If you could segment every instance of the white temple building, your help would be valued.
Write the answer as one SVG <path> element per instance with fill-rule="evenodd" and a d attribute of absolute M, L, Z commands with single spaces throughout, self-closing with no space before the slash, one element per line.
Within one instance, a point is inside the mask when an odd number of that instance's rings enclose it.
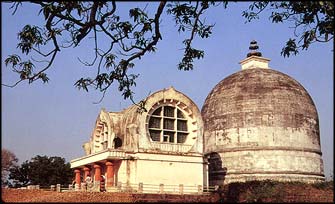
<path fill-rule="evenodd" d="M 228 184 L 226 183 L 268 179 L 280 181 L 294 181 L 313 182 L 325 180 L 320 142 L 319 121 L 315 105 L 311 97 L 301 84 L 289 76 L 269 67 L 269 59 L 262 57 L 261 53 L 257 51 L 258 47 L 256 41 L 252 41 L 250 47 L 251 52 L 240 63 L 242 69 L 219 82 L 208 95 L 200 112 L 196 104 L 187 96 L 171 87 L 157 92 L 144 99 L 146 112 L 139 112 L 138 106 L 134 105 L 120 112 L 109 112 L 103 109 L 98 116 L 91 136 L 88 141 L 83 145 L 86 155 L 71 161 L 71 167 L 75 172 L 75 179 L 79 188 L 89 175 L 93 180 L 92 190 L 99 190 L 104 175 L 105 180 L 104 186 L 108 192 L 125 186 L 133 190 L 158 193 L 168 190 L 172 192 L 187 193 L 199 193 L 208 190 L 208 186 Z M 160 187 L 152 190 L 151 186 Z"/>
<path fill-rule="evenodd" d="M 145 99 L 148 112 L 140 113 L 138 107 L 134 105 L 120 112 L 108 112 L 102 109 L 96 121 L 95 127 L 89 141 L 83 145 L 86 155 L 71 161 L 71 168 L 75 168 L 77 184 L 85 180 L 87 175 L 90 175 L 96 183 L 100 181 L 102 174 L 106 179 L 106 186 L 107 190 L 115 188 L 118 184 L 123 185 L 144 184 L 143 190 L 146 191 L 145 185 L 164 185 L 166 189 L 170 185 L 184 185 L 187 192 L 186 185 L 195 187 L 188 190 L 198 192 L 198 186 L 202 186 L 207 184 L 207 178 L 203 172 L 206 170 L 207 165 L 203 159 L 203 125 L 200 111 L 191 99 L 171 87 L 157 92 Z M 84 178 L 79 180 L 82 173 Z"/>

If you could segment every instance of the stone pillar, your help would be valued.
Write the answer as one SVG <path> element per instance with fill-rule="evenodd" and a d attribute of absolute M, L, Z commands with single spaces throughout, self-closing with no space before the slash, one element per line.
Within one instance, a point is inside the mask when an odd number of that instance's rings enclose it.
<path fill-rule="evenodd" d="M 93 166 L 95 170 L 94 173 L 94 191 L 100 191 L 100 187 L 101 173 L 101 166 L 97 164 L 96 164 Z"/>
<path fill-rule="evenodd" d="M 114 186 L 114 165 L 111 161 L 107 161 L 106 163 L 107 169 L 107 187 L 111 187 Z"/>
<path fill-rule="evenodd" d="M 80 189 L 79 185 L 81 185 L 76 183 L 75 186 L 75 191 L 79 191 Z"/>
<path fill-rule="evenodd" d="M 82 172 L 78 169 L 76 169 L 74 170 L 75 174 L 75 180 L 76 184 L 80 185 L 78 186 L 80 187 L 81 180 L 80 177 L 80 172 Z"/>
<path fill-rule="evenodd" d="M 87 190 L 87 186 L 86 182 L 82 182 L 81 185 L 81 191 L 86 191 Z"/>
<path fill-rule="evenodd" d="M 86 177 L 89 176 L 90 176 L 90 168 L 86 167 L 83 168 L 84 172 L 84 182 L 86 182 Z"/>
<path fill-rule="evenodd" d="M 94 165 L 95 172 L 94 176 L 95 174 L 95 178 L 94 181 L 100 181 L 101 179 L 101 166 L 97 164 Z"/>
<path fill-rule="evenodd" d="M 159 193 L 162 194 L 164 193 L 164 184 L 160 184 L 159 187 Z"/>
<path fill-rule="evenodd" d="M 119 182 L 117 184 L 117 188 L 120 192 L 122 189 L 122 184 L 123 183 Z"/>
<path fill-rule="evenodd" d="M 72 184 L 69 184 L 68 186 L 70 192 L 71 190 L 72 192 L 73 188 Z"/>
<path fill-rule="evenodd" d="M 56 186 L 56 190 L 57 192 L 61 192 L 61 184 L 57 184 Z"/>
<path fill-rule="evenodd" d="M 179 184 L 179 194 L 184 194 L 184 188 L 183 184 Z"/>
<path fill-rule="evenodd" d="M 141 183 L 143 182 L 139 183 L 138 191 L 139 193 L 143 193 L 143 183 Z"/>
<path fill-rule="evenodd" d="M 201 194 L 202 192 L 202 185 L 198 185 L 198 193 Z"/>

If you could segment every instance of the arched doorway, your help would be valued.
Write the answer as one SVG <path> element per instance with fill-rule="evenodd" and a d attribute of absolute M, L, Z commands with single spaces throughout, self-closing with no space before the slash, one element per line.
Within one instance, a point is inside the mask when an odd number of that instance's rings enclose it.
<path fill-rule="evenodd" d="M 116 149 L 120 148 L 122 146 L 122 142 L 121 138 L 117 137 L 115 137 L 113 141 L 114 147 Z"/>

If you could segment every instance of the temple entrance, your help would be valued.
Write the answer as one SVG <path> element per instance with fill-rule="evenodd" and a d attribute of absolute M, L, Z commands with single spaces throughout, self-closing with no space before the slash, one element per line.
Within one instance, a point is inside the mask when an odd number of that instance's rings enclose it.
<path fill-rule="evenodd" d="M 213 152 L 207 155 L 208 159 L 208 166 L 209 176 L 208 174 L 209 180 L 209 186 L 213 186 L 218 185 L 222 187 L 224 182 L 225 177 L 227 170 L 226 168 L 223 168 L 221 156 L 216 152 Z"/>

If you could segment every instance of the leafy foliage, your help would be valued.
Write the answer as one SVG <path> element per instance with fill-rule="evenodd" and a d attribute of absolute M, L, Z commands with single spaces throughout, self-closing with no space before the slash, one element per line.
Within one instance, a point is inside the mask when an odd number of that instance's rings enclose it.
<path fill-rule="evenodd" d="M 173 15 L 175 19 L 175 22 L 178 27 L 178 32 L 184 32 L 186 31 L 191 32 L 190 38 L 184 40 L 183 43 L 185 46 L 184 51 L 184 55 L 181 61 L 178 65 L 178 70 L 193 70 L 193 59 L 199 59 L 204 57 L 204 51 L 202 50 L 196 49 L 191 46 L 193 40 L 196 35 L 202 38 L 208 38 L 212 33 L 213 24 L 206 25 L 204 20 L 200 20 L 200 16 L 208 9 L 212 6 L 216 6 L 219 4 L 214 1 L 206 2 L 208 1 L 200 1 L 202 2 L 197 1 L 193 6 L 191 3 L 184 3 L 180 4 L 179 2 L 175 4 L 168 4 L 167 6 L 168 8 L 167 13 Z M 225 7 L 227 4 L 225 2 Z"/>
<path fill-rule="evenodd" d="M 275 181 L 270 179 L 258 181 L 257 180 L 242 182 L 236 182 L 230 183 L 224 186 L 224 196 L 222 200 L 224 202 L 244 202 L 251 203 L 249 202 L 266 203 L 275 203 L 292 202 L 292 198 L 288 198 L 287 196 L 291 197 L 292 195 L 297 197 L 301 197 L 301 195 L 305 195 L 312 192 L 315 193 L 317 189 L 322 190 L 333 190 L 334 185 L 333 181 L 325 181 L 313 183 L 307 183 L 300 181 Z M 308 199 L 304 201 L 304 202 L 308 202 Z M 299 202 L 303 201 L 296 200 Z"/>
<path fill-rule="evenodd" d="M 319 189 L 324 189 L 322 190 L 326 189 L 330 189 L 333 190 L 334 188 L 334 181 L 332 180 L 328 180 L 330 181 L 317 182 L 312 184 L 313 187 Z"/>
<path fill-rule="evenodd" d="M 20 80 L 9 87 L 13 87 L 26 79 L 30 83 L 40 79 L 44 82 L 49 82 L 46 72 L 51 66 L 56 58 L 56 55 L 63 49 L 78 46 L 83 40 L 87 40 L 93 36 L 94 40 L 94 50 L 95 56 L 92 62 L 84 62 L 79 59 L 85 66 L 96 66 L 97 72 L 95 76 L 91 77 L 82 77 L 73 84 L 78 88 L 87 91 L 91 88 L 97 89 L 104 94 L 113 83 L 118 83 L 118 89 L 122 94 L 125 99 L 129 98 L 136 104 L 133 100 L 133 93 L 130 88 L 136 85 L 135 79 L 140 75 L 129 72 L 135 66 L 134 61 L 139 59 L 147 53 L 156 52 L 156 45 L 162 38 L 160 27 L 161 15 L 165 7 L 168 7 L 167 13 L 176 19 L 176 24 L 179 25 L 179 32 L 190 32 L 190 38 L 184 41 L 185 49 L 184 56 L 178 67 L 179 69 L 188 70 L 193 69 L 193 61 L 204 57 L 204 51 L 192 47 L 192 42 L 196 35 L 202 38 L 208 38 L 212 32 L 213 25 L 206 25 L 200 18 L 208 8 L 220 3 L 203 1 L 191 2 L 186 4 L 177 2 L 168 4 L 163 1 L 158 4 L 156 12 L 154 16 L 150 16 L 146 10 L 138 7 L 129 9 L 129 19 L 124 20 L 116 14 L 117 6 L 116 2 L 106 2 L 102 1 L 86 2 L 76 2 L 72 1 L 60 2 L 37 2 L 33 1 L 32 4 L 36 4 L 40 6 L 40 10 L 39 14 L 44 16 L 46 24 L 41 26 L 33 25 L 26 25 L 18 34 L 19 41 L 17 47 L 24 55 L 38 54 L 42 57 L 49 59 L 47 65 L 43 67 L 35 66 L 37 61 L 33 62 L 29 60 L 23 62 L 19 55 L 14 54 L 9 56 L 5 61 L 6 66 L 11 66 L 14 72 L 19 74 Z M 109 37 L 109 47 L 105 50 L 101 49 L 99 39 Z M 21 2 L 15 2 L 12 7 L 15 13 Z M 140 109 L 144 110 L 143 101 L 137 104 Z M 49 53 L 44 51 L 51 46 L 53 48 Z"/>
<path fill-rule="evenodd" d="M 7 177 L 9 173 L 10 168 L 14 167 L 18 161 L 18 160 L 14 153 L 7 149 L 2 149 L 1 156 L 1 182 L 2 186 L 6 184 L 7 178 Z"/>
<path fill-rule="evenodd" d="M 30 180 L 28 175 L 29 173 L 29 165 L 27 161 L 23 163 L 22 162 L 21 166 L 14 166 L 11 168 L 10 169 L 9 180 L 11 180 L 11 182 L 8 182 L 10 186 L 15 187 L 21 187 L 26 186 L 29 184 Z"/>
<path fill-rule="evenodd" d="M 282 186 L 286 184 L 285 182 L 281 182 L 269 180 L 266 180 L 262 181 L 257 181 L 237 182 L 228 184 L 228 186 L 225 186 L 226 192 L 226 196 L 225 201 L 230 202 L 237 202 L 242 199 L 245 202 L 269 202 L 268 198 L 269 200 L 270 198 L 272 202 L 283 202 L 284 194 L 284 192 L 280 190 Z"/>
<path fill-rule="evenodd" d="M 29 185 L 27 184 L 46 186 L 58 184 L 67 184 L 71 183 L 72 176 L 72 171 L 69 163 L 65 163 L 65 159 L 60 157 L 50 157 L 37 155 L 29 161 L 24 162 L 21 166 L 16 166 L 11 168 L 9 178 L 12 180 L 15 187 L 24 186 Z"/>
<path fill-rule="evenodd" d="M 96 1 L 92 2 L 72 1 L 47 2 L 32 1 L 28 3 L 39 5 L 40 9 L 39 14 L 43 16 L 45 25 L 26 25 L 18 34 L 19 41 L 16 47 L 25 55 L 37 54 L 44 59 L 42 62 L 47 64 L 41 65 L 41 61 L 33 60 L 24 60 L 17 54 L 10 55 L 5 61 L 6 66 L 10 66 L 13 72 L 19 74 L 19 79 L 14 85 L 4 85 L 12 88 L 23 81 L 33 82 L 39 80 L 45 83 L 49 81 L 46 71 L 51 67 L 58 53 L 64 49 L 77 47 L 84 41 L 94 40 L 94 59 L 90 62 L 79 60 L 84 66 L 94 66 L 98 72 L 91 77 L 82 77 L 73 84 L 78 88 L 87 91 L 91 88 L 98 90 L 102 93 L 101 101 L 107 91 L 113 83 L 118 83 L 118 90 L 122 93 L 124 100 L 128 98 L 143 111 L 143 102 L 135 103 L 133 99 L 134 94 L 130 89 L 136 85 L 135 79 L 140 75 L 134 73 L 135 61 L 140 59 L 147 54 L 157 50 L 157 45 L 163 35 L 160 29 L 163 11 L 174 18 L 178 33 L 185 33 L 188 37 L 183 40 L 184 51 L 183 56 L 178 65 L 179 70 L 194 70 L 194 60 L 203 59 L 206 51 L 193 47 L 193 43 L 196 38 L 205 39 L 211 37 L 215 24 L 206 24 L 204 16 L 211 8 L 220 5 L 227 9 L 228 2 L 204 1 L 176 2 L 168 2 L 162 1 L 155 3 L 157 6 L 154 15 L 150 15 L 146 8 L 129 8 L 129 18 L 123 20 L 117 13 L 118 7 L 116 2 Z M 242 15 L 249 21 L 259 18 L 259 14 L 267 8 L 272 10 L 270 18 L 273 23 L 293 22 L 295 27 L 295 38 L 290 38 L 287 42 L 281 53 L 284 57 L 298 54 L 299 49 L 307 49 L 313 42 L 328 42 L 333 39 L 334 29 L 334 3 L 330 1 L 276 2 L 264 2 L 254 2 L 250 4 L 249 10 L 244 11 Z M 22 3 L 14 2 L 12 6 L 14 15 Z M 107 44 L 99 41 L 103 38 L 109 40 Z"/>
<path fill-rule="evenodd" d="M 271 2 L 268 1 L 264 2 L 255 2 L 250 5 L 248 10 L 243 12 L 243 15 L 249 22 L 259 18 L 259 14 L 267 8 L 272 10 L 270 19 L 273 23 L 294 22 L 294 34 L 295 38 L 290 38 L 286 43 L 281 52 L 284 57 L 288 57 L 292 54 L 296 55 L 300 50 L 307 50 L 312 43 L 319 42 L 328 42 L 333 39 L 334 31 L 334 3 L 331 1 L 301 1 L 279 2 Z"/>

